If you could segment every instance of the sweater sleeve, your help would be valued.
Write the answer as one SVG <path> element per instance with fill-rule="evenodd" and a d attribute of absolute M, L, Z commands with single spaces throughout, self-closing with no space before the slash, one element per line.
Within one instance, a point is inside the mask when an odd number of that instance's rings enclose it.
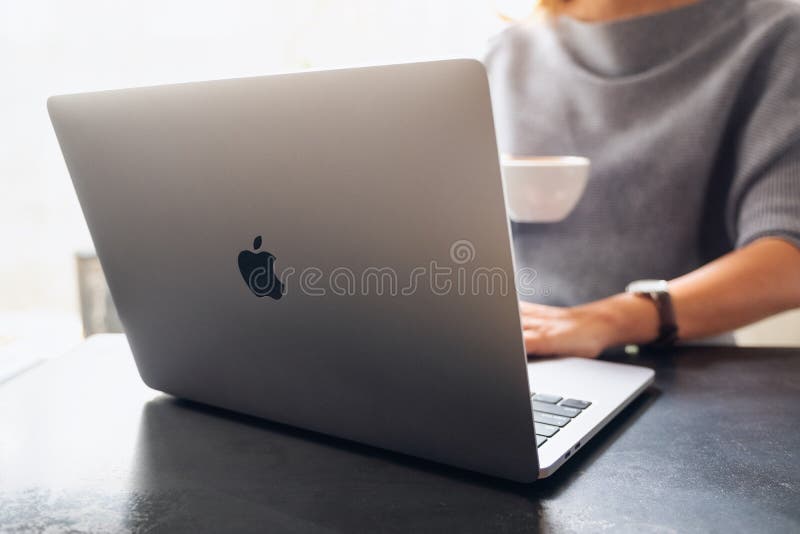
<path fill-rule="evenodd" d="M 735 157 L 734 175 L 726 207 L 726 224 L 728 232 L 738 249 L 761 237 L 780 237 L 800 247 L 800 70 L 796 61 L 800 54 L 800 15 L 786 19 L 771 31 L 783 33 L 775 46 L 766 48 L 757 60 L 740 97 L 740 130 Z"/>
<path fill-rule="evenodd" d="M 797 143 L 782 154 L 766 169 L 757 176 L 749 181 L 749 189 L 743 193 L 736 215 L 735 222 L 736 247 L 740 248 L 762 237 L 779 237 L 791 242 L 800 248 L 800 143 Z"/>

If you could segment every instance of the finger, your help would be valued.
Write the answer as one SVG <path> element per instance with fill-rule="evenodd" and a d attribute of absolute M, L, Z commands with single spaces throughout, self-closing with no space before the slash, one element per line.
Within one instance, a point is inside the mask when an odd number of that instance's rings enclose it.
<path fill-rule="evenodd" d="M 544 311 L 548 306 L 543 305 L 535 303 L 524 301 L 519 301 L 519 307 L 521 311 L 526 312 L 532 312 L 532 313 Z"/>
<path fill-rule="evenodd" d="M 527 316 L 521 316 L 521 324 L 523 329 L 537 330 L 543 327 L 546 320 L 540 318 Z"/>
<path fill-rule="evenodd" d="M 530 330 L 525 330 L 523 333 L 523 338 L 526 352 L 530 355 L 537 356 L 552 356 L 553 354 L 552 345 L 549 339 L 538 332 Z"/>
<path fill-rule="evenodd" d="M 563 308 L 521 301 L 519 303 L 520 315 L 526 315 L 542 317 L 560 317 L 564 315 L 565 309 Z"/>

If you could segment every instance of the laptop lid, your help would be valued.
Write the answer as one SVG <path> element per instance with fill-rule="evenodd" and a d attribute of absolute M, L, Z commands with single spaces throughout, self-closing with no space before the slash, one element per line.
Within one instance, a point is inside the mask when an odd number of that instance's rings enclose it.
<path fill-rule="evenodd" d="M 52 97 L 48 102 L 52 122 L 142 378 L 150 386 L 170 394 L 373 445 L 516 480 L 535 480 L 538 470 L 526 366 L 517 306 L 510 244 L 485 70 L 476 60 L 447 61 L 289 74 Z"/>

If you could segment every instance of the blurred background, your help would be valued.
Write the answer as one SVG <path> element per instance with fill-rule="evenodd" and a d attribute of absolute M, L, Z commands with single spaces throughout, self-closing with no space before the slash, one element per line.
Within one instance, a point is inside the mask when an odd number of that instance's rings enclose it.
<path fill-rule="evenodd" d="M 93 256 L 91 242 L 47 115 L 45 101 L 52 94 L 210 79 L 247 76 L 310 68 L 459 56 L 480 57 L 488 37 L 504 27 L 502 15 L 521 18 L 531 11 L 532 0 L 293 0 L 227 1 L 81 0 L 0 0 L 0 64 L 3 70 L 3 89 L 0 101 L 0 346 L 8 363 L 18 353 L 52 355 L 79 341 L 84 333 L 120 328 L 103 287 L 102 274 Z M 741 342 L 760 344 L 800 344 L 800 330 L 788 315 L 739 333 Z"/>

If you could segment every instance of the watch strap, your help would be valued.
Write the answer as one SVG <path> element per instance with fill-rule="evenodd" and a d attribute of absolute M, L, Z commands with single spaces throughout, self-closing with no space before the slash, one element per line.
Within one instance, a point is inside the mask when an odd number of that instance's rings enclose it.
<path fill-rule="evenodd" d="M 645 293 L 655 304 L 657 308 L 659 319 L 659 326 L 658 337 L 648 345 L 657 348 L 669 347 L 674 344 L 678 339 L 678 329 L 673 306 L 670 294 L 666 291 L 658 291 L 660 292 Z"/>

